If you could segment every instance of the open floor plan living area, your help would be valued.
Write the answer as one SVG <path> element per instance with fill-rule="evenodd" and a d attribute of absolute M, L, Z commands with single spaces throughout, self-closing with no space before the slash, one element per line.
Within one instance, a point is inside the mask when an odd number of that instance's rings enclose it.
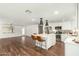
<path fill-rule="evenodd" d="M 78 52 L 79 48 L 79 4 L 77 3 L 0 3 L 0 56 L 79 56 L 79 50 Z"/>

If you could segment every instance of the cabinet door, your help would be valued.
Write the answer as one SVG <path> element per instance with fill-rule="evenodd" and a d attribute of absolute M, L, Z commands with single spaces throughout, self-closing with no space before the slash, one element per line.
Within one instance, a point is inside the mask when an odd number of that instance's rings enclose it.
<path fill-rule="evenodd" d="M 79 56 L 79 45 L 77 44 L 78 45 L 72 44 L 70 44 L 66 43 L 65 46 L 65 55 L 68 56 Z"/>

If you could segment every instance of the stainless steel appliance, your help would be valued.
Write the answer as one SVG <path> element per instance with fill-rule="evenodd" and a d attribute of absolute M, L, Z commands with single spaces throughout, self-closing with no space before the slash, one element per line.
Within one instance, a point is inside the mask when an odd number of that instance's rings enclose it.
<path fill-rule="evenodd" d="M 62 31 L 62 26 L 57 26 L 55 27 L 56 33 L 56 41 L 61 41 L 61 36 L 62 32 L 61 29 Z"/>

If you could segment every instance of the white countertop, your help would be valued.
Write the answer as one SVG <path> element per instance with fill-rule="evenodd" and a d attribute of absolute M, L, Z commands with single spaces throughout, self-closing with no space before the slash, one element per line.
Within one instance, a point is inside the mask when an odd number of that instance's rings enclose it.
<path fill-rule="evenodd" d="M 77 39 L 78 39 L 78 37 L 70 36 L 68 36 L 64 42 L 65 42 L 65 56 L 79 56 L 79 43 L 76 43 L 72 40 Z"/>
<path fill-rule="evenodd" d="M 70 44 L 79 45 L 79 43 L 75 43 L 73 40 L 77 37 L 72 36 L 68 36 L 65 40 L 64 43 L 67 44 L 65 43 Z"/>

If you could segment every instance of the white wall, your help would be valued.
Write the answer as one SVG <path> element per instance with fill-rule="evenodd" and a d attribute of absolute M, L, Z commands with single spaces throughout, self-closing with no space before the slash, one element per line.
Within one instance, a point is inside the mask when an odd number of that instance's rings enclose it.
<path fill-rule="evenodd" d="M 53 30 L 55 29 L 55 26 L 62 26 L 62 22 L 58 22 L 54 23 L 49 23 L 50 27 L 51 25 Z"/>
<path fill-rule="evenodd" d="M 72 28 L 72 22 L 70 21 L 66 21 L 68 22 L 63 22 L 62 27 L 63 30 L 71 30 Z"/>
<path fill-rule="evenodd" d="M 15 25 L 14 26 L 14 33 L 17 33 L 22 34 L 22 28 L 24 27 L 25 29 L 25 34 L 29 36 L 34 33 L 38 33 L 38 23 L 37 25 L 34 25 L 22 26 L 17 25 L 19 26 Z M 62 29 L 69 29 L 76 28 L 76 22 L 77 24 L 76 20 L 72 20 L 72 21 L 58 22 L 53 23 L 49 23 L 50 27 L 51 25 L 53 30 L 55 29 L 55 26 L 62 26 Z M 9 21 L 5 21 L 5 22 L 1 20 L 3 19 L 0 19 L 0 24 L 5 23 L 11 23 Z M 1 26 L 0 25 L 0 27 L 1 27 Z M 1 31 L 0 30 L 0 32 L 1 32 Z"/>
<path fill-rule="evenodd" d="M 36 33 L 38 33 L 38 25 L 29 25 L 28 24 L 27 29 L 26 31 L 28 36 L 31 36 L 31 34 Z"/>
<path fill-rule="evenodd" d="M 62 22 L 50 23 L 50 24 L 54 30 L 56 26 L 62 26 L 63 31 L 64 30 L 67 29 L 71 29 L 72 27 L 71 22 L 70 21 L 66 22 Z"/>
<path fill-rule="evenodd" d="M 49 23 L 49 25 L 51 25 L 54 30 L 55 28 L 55 26 L 62 26 L 63 31 L 64 30 L 68 30 L 75 29 L 77 27 L 77 23 L 76 25 L 77 21 L 76 20 L 72 20 L 70 21 L 66 21 L 53 23 Z"/>
<path fill-rule="evenodd" d="M 12 24 L 11 22 L 6 19 L 0 18 L 0 34 L 4 34 L 5 31 L 7 34 L 12 32 L 8 32 L 6 28 L 6 30 L 7 31 L 3 30 L 3 27 L 4 25 L 8 27 L 8 25 L 9 27 L 11 23 Z M 13 31 L 15 33 L 22 34 L 22 28 L 25 28 L 25 35 L 26 33 L 26 26 L 16 25 L 18 24 L 14 25 L 13 23 Z"/>
<path fill-rule="evenodd" d="M 76 20 L 71 20 L 73 21 L 67 21 L 61 22 L 49 23 L 50 27 L 51 25 L 53 30 L 55 29 L 55 26 L 62 26 L 63 31 L 64 30 L 68 30 L 67 29 L 69 30 L 77 28 L 76 27 Z M 26 34 L 29 36 L 34 33 L 38 33 L 38 24 L 36 25 L 28 25 L 26 29 Z M 63 41 L 63 40 L 62 39 L 62 41 Z"/>
<path fill-rule="evenodd" d="M 22 26 L 14 26 L 14 33 L 17 33 L 22 34 Z"/>
<path fill-rule="evenodd" d="M 19 26 L 14 26 L 14 33 L 23 34 L 27 35 L 27 28 L 28 27 L 24 26 L 19 25 L 21 26 L 17 25 Z"/>
<path fill-rule="evenodd" d="M 29 36 L 34 33 L 38 33 L 38 24 L 36 25 L 29 25 L 27 26 L 27 30 L 26 31 L 28 36 Z M 62 26 L 63 23 L 62 22 L 58 23 L 60 22 L 56 23 L 49 23 L 50 27 L 51 25 L 53 30 L 55 29 L 55 26 Z M 63 25 L 66 27 L 67 27 L 65 24 Z M 69 28 L 70 28 L 70 27 L 69 26 Z"/>
<path fill-rule="evenodd" d="M 27 26 L 27 30 L 26 31 L 28 36 L 29 36 L 34 33 L 38 33 L 38 24 L 36 25 L 29 25 Z M 55 26 L 59 25 L 63 25 L 60 23 L 49 23 L 50 27 L 51 25 L 53 30 L 54 30 Z"/>
<path fill-rule="evenodd" d="M 34 33 L 38 33 L 38 24 L 36 25 L 29 25 L 27 26 L 27 30 L 26 31 L 28 36 L 29 36 Z M 50 27 L 51 25 L 53 30 L 55 29 L 55 26 L 63 26 L 63 22 L 62 24 L 62 22 L 59 22 L 55 23 L 49 23 Z M 65 24 L 64 26 L 67 27 Z"/>

